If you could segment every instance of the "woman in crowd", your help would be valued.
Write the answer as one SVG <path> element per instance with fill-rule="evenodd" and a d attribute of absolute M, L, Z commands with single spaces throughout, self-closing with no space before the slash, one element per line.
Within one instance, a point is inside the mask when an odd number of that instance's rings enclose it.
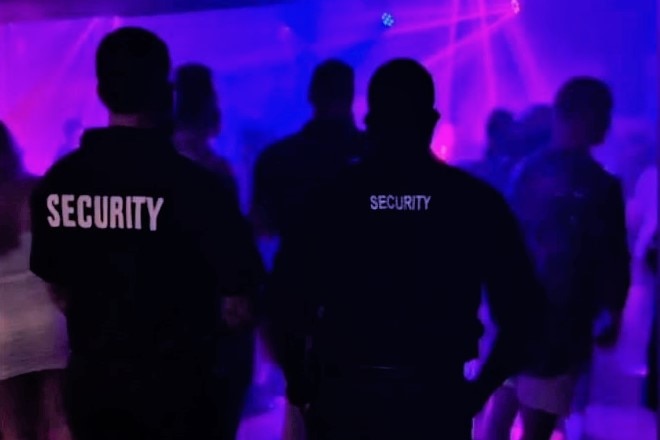
<path fill-rule="evenodd" d="M 62 370 L 66 367 L 68 355 L 68 342 L 65 317 L 51 299 L 46 285 L 29 271 L 29 260 L 31 240 L 29 218 L 29 196 L 35 180 L 24 172 L 20 158 L 7 127 L 0 122 L 0 437 L 4 440 L 65 440 L 70 438 L 63 409 L 61 389 Z"/>

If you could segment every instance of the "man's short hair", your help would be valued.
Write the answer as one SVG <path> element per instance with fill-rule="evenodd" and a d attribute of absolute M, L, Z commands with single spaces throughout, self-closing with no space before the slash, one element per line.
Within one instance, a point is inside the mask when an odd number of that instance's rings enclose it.
<path fill-rule="evenodd" d="M 577 77 L 568 81 L 559 91 L 556 97 L 554 105 L 556 113 L 561 119 L 571 119 L 589 114 L 596 118 L 597 121 L 602 124 L 609 124 L 610 119 L 614 104 L 612 93 L 608 85 L 604 82 L 598 79 L 590 77 Z"/>
<path fill-rule="evenodd" d="M 104 38 L 98 49 L 96 57 L 96 70 L 99 94 L 102 100 L 109 110 L 118 114 L 135 114 L 163 110 L 159 108 L 165 101 L 165 96 L 169 88 L 169 79 L 171 64 L 169 52 L 166 44 L 155 34 L 144 29 L 132 27 L 125 27 L 111 33 Z"/>
<path fill-rule="evenodd" d="M 352 105 L 355 93 L 355 74 L 353 68 L 345 62 L 335 59 L 331 59 L 320 64 L 314 71 L 310 85 L 309 94 L 309 98 L 312 105 L 321 108 L 337 103 L 348 105 Z"/>
<path fill-rule="evenodd" d="M 433 78 L 426 68 L 416 61 L 409 59 L 397 59 L 387 63 L 378 69 L 372 78 L 369 87 L 368 95 L 369 111 L 372 115 L 397 116 L 403 119 L 433 111 L 435 106 L 435 88 Z"/>

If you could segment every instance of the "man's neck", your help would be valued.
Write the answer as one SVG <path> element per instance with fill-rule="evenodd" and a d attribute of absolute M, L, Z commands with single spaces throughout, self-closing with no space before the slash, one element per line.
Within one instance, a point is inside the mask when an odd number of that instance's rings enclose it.
<path fill-rule="evenodd" d="M 346 112 L 345 110 L 337 111 L 333 110 L 323 111 L 315 110 L 313 114 L 313 121 L 327 121 L 354 122 L 354 115 L 350 112 Z"/>
<path fill-rule="evenodd" d="M 149 120 L 151 119 L 144 115 L 138 114 L 122 114 L 110 113 L 109 118 L 109 127 L 147 128 L 154 128 L 154 124 Z"/>

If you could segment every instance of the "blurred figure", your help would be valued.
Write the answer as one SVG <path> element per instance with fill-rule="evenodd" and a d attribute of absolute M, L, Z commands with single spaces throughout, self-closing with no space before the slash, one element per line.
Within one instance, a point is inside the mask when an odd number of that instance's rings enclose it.
<path fill-rule="evenodd" d="M 308 93 L 308 99 L 313 109 L 313 117 L 300 131 L 266 148 L 257 160 L 254 173 L 252 216 L 262 242 L 286 236 L 294 225 L 302 209 L 303 202 L 310 193 L 335 178 L 353 159 L 362 155 L 365 147 L 364 137 L 355 124 L 353 112 L 355 81 L 353 68 L 341 61 L 329 60 L 319 65 L 314 71 Z M 286 424 L 296 424 L 290 418 Z"/>
<path fill-rule="evenodd" d="M 552 133 L 554 113 L 552 106 L 548 105 L 539 104 L 533 106 L 524 112 L 519 121 L 520 136 L 519 149 L 517 155 L 518 162 L 542 150 L 549 148 L 552 142 Z"/>
<path fill-rule="evenodd" d="M 229 162 L 215 153 L 212 144 L 221 131 L 221 112 L 219 108 L 217 93 L 213 84 L 212 72 L 208 67 L 197 64 L 187 64 L 177 69 L 175 77 L 175 141 L 179 152 L 207 169 L 215 175 L 221 184 L 231 192 L 238 203 L 239 199 L 238 186 Z M 220 397 L 222 405 L 220 415 L 223 438 L 234 440 L 238 430 L 247 393 L 252 381 L 254 354 L 254 339 L 251 331 L 242 331 L 224 335 L 220 343 Z"/>
<path fill-rule="evenodd" d="M 653 307 L 653 315 L 650 340 L 648 345 L 647 356 L 648 375 L 647 375 L 645 395 L 645 405 L 650 409 L 657 413 L 658 409 L 658 391 L 659 393 L 658 370 L 659 366 L 658 359 L 658 328 L 657 307 Z M 646 251 L 646 263 L 649 273 L 653 274 L 657 287 L 658 257 L 658 236 L 657 229 Z"/>
<path fill-rule="evenodd" d="M 646 257 L 647 251 L 651 244 L 654 235 L 657 229 L 658 209 L 658 168 L 652 164 L 640 176 L 636 183 L 634 192 L 628 203 L 627 209 L 628 227 L 635 232 L 632 240 L 634 277 L 635 282 L 652 288 L 653 280 L 647 264 Z"/>
<path fill-rule="evenodd" d="M 313 75 L 309 90 L 309 101 L 314 111 L 313 117 L 300 132 L 266 148 L 257 161 L 254 172 L 253 205 L 253 217 L 262 235 L 286 235 L 297 218 L 303 201 L 309 193 L 335 178 L 352 160 L 362 155 L 365 147 L 363 134 L 356 127 L 352 109 L 354 97 L 354 70 L 348 65 L 338 60 L 330 60 L 318 66 Z"/>
<path fill-rule="evenodd" d="M 70 438 L 67 426 L 62 397 L 62 371 L 66 367 L 68 356 L 68 343 L 65 317 L 52 302 L 46 285 L 29 272 L 30 233 L 29 210 L 29 195 L 35 183 L 33 178 L 25 173 L 7 127 L 0 121 L 0 437 L 4 440 L 66 440 Z"/>
<path fill-rule="evenodd" d="M 238 187 L 230 164 L 228 160 L 217 155 L 213 148 L 213 141 L 221 132 L 221 112 L 219 108 L 217 93 L 213 84 L 212 72 L 208 67 L 197 64 L 188 64 L 177 69 L 175 77 L 175 143 L 180 153 L 205 167 L 222 179 L 225 186 L 236 195 L 238 201 Z"/>
<path fill-rule="evenodd" d="M 588 365 L 595 344 L 609 348 L 616 342 L 630 281 L 629 254 L 626 242 L 625 212 L 621 186 L 618 180 L 606 172 L 591 156 L 592 149 L 603 143 L 610 126 L 613 103 L 609 87 L 597 79 L 577 78 L 568 82 L 559 92 L 555 100 L 555 122 L 552 148 L 540 152 L 525 163 L 513 186 L 512 203 L 523 225 L 549 305 L 542 319 L 544 330 L 543 339 L 538 341 L 535 368 L 514 379 L 515 396 L 520 404 L 525 440 L 539 440 L 550 439 L 558 421 L 570 413 L 578 378 Z M 509 438 L 514 412 L 509 412 L 510 420 L 491 420 L 491 425 L 499 428 L 487 440 Z M 496 414 L 508 413 L 498 406 L 503 402 L 495 400 Z"/>
<path fill-rule="evenodd" d="M 242 216 L 234 196 L 212 173 L 177 153 L 171 138 L 172 93 L 169 49 L 155 34 L 139 28 L 122 28 L 106 36 L 97 50 L 96 65 L 99 96 L 109 111 L 109 127 L 85 132 L 81 148 L 55 165 L 33 193 L 31 270 L 49 283 L 66 312 L 72 353 L 67 372 L 67 405 L 72 432 L 77 440 L 136 440 L 223 439 L 219 418 L 224 403 L 218 400 L 223 363 L 218 352 L 220 337 L 250 323 L 250 304 L 262 280 L 262 267 L 249 225 Z"/>
<path fill-rule="evenodd" d="M 488 142 L 484 159 L 478 162 L 466 165 L 462 167 L 471 174 L 483 180 L 502 192 L 506 190 L 510 177 L 511 172 L 516 163 L 518 151 L 517 126 L 513 113 L 507 110 L 496 109 L 491 114 L 488 120 L 486 130 Z"/>
<path fill-rule="evenodd" d="M 621 179 L 624 191 L 624 197 L 628 200 L 634 197 L 638 182 L 643 173 L 652 167 L 656 167 L 656 149 L 653 141 L 644 127 L 633 127 L 627 129 L 623 135 L 618 149 L 615 153 L 616 162 L 612 166 L 614 174 Z"/>
<path fill-rule="evenodd" d="M 435 91 L 431 75 L 415 61 L 402 59 L 390 62 L 376 71 L 369 88 L 368 136 L 372 149 L 362 162 L 342 172 L 335 182 L 310 194 L 290 233 L 284 236 L 267 294 L 272 298 L 274 326 L 284 349 L 281 356 L 289 388 L 289 398 L 305 412 L 310 439 L 373 440 L 433 438 L 470 439 L 472 417 L 504 379 L 524 368 L 529 338 L 534 338 L 533 322 L 537 319 L 541 294 L 512 212 L 495 190 L 460 171 L 434 160 L 429 147 L 440 115 L 434 108 Z M 484 286 L 499 330 L 492 352 L 474 383 L 465 381 L 463 374 L 464 364 L 476 355 L 481 330 L 477 314 Z"/>
<path fill-rule="evenodd" d="M 63 130 L 64 140 L 56 152 L 55 161 L 60 159 L 75 150 L 79 147 L 83 131 L 83 126 L 81 120 L 77 118 L 70 118 L 63 124 Z"/>

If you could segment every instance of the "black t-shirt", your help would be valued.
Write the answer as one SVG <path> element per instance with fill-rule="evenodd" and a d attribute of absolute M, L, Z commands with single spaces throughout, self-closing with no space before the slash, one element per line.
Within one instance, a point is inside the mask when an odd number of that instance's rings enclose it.
<path fill-rule="evenodd" d="M 316 353 L 324 362 L 353 365 L 387 365 L 426 370 L 454 381 L 462 376 L 463 363 L 476 355 L 481 329 L 477 311 L 481 300 L 482 288 L 486 288 L 493 316 L 500 329 L 490 369 L 489 390 L 522 367 L 520 357 L 540 305 L 541 294 L 515 220 L 502 197 L 486 184 L 458 170 L 428 159 L 409 163 L 368 159 L 352 167 L 326 189 L 314 193 L 292 234 L 284 239 L 268 290 L 274 305 L 274 331 L 292 335 L 287 339 L 313 334 Z M 289 377 L 297 377 L 295 354 L 284 354 L 285 368 Z M 279 309 L 278 304 L 297 305 Z"/>
<path fill-rule="evenodd" d="M 69 293 L 67 316 L 73 356 L 91 359 L 164 360 L 186 359 L 215 360 L 218 334 L 222 330 L 219 305 L 221 296 L 253 295 L 260 283 L 263 269 L 249 226 L 241 215 L 235 199 L 215 176 L 177 153 L 169 138 L 155 131 L 129 128 L 90 130 L 84 135 L 81 149 L 58 162 L 47 174 L 34 193 L 31 201 L 33 238 L 31 268 L 36 275 Z"/>
<path fill-rule="evenodd" d="M 300 214 L 305 200 L 309 194 L 332 181 L 353 159 L 363 156 L 365 148 L 365 135 L 358 130 L 353 121 L 349 120 L 312 120 L 299 133 L 288 137 L 266 148 L 258 158 L 254 172 L 253 204 L 257 223 L 269 232 L 286 236 Z"/>

